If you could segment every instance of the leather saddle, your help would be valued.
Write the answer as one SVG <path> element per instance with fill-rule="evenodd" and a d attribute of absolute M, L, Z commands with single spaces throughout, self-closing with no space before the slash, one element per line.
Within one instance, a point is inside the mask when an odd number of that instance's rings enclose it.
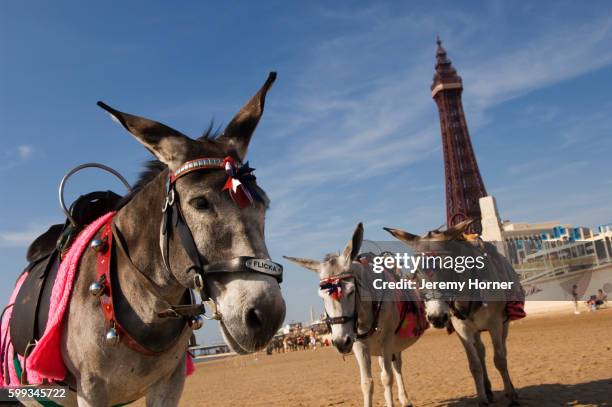
<path fill-rule="evenodd" d="M 42 337 L 46 327 L 49 311 L 51 293 L 58 271 L 62 256 L 70 246 L 73 240 L 84 227 L 106 213 L 116 209 L 120 203 L 122 197 L 111 191 L 97 191 L 79 197 L 71 206 L 70 213 L 75 221 L 76 225 L 67 220 L 64 224 L 53 225 L 44 233 L 34 240 L 28 249 L 27 254 L 28 265 L 24 271 L 28 273 L 16 297 L 13 307 L 10 323 L 10 331 L 11 339 L 14 349 L 19 355 L 26 356 L 31 352 L 36 341 Z"/>

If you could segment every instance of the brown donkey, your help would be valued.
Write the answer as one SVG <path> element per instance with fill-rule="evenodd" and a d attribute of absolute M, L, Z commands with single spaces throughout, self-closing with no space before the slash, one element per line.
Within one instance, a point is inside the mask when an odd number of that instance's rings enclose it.
<path fill-rule="evenodd" d="M 384 228 L 395 237 L 406 244 L 417 253 L 427 251 L 424 247 L 431 246 L 432 242 L 447 242 L 458 245 L 475 256 L 485 256 L 490 267 L 488 273 L 492 276 L 501 276 L 505 279 L 513 279 L 515 290 L 500 297 L 500 293 L 483 290 L 479 295 L 490 299 L 482 301 L 453 300 L 434 290 L 424 291 L 427 320 L 437 328 L 447 327 L 451 333 L 454 328 L 466 352 L 470 370 L 475 382 L 479 405 L 485 406 L 493 401 L 493 394 L 487 372 L 485 360 L 485 348 L 481 338 L 481 331 L 488 331 L 492 340 L 494 351 L 494 362 L 503 379 L 505 393 L 512 406 L 518 404 L 518 397 L 513 385 L 508 371 L 506 342 L 509 326 L 509 320 L 515 318 L 508 315 L 507 301 L 520 302 L 522 294 L 516 273 L 506 258 L 499 254 L 494 246 L 466 233 L 472 221 L 465 221 L 445 231 L 434 230 L 421 237 L 398 229 Z"/>

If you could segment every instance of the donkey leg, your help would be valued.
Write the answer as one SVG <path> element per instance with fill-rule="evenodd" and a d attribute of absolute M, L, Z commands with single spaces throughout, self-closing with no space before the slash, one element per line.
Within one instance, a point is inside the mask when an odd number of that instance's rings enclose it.
<path fill-rule="evenodd" d="M 487 398 L 489 402 L 494 402 L 494 396 L 492 390 L 490 381 L 488 375 L 486 366 L 485 349 L 483 342 L 482 343 L 480 332 L 475 335 L 475 346 L 481 363 L 483 374 L 485 391 Z"/>
<path fill-rule="evenodd" d="M 383 356 L 379 356 L 379 362 L 381 369 L 381 381 L 383 385 L 384 389 L 385 407 L 393 407 L 393 400 L 392 387 L 393 383 L 392 368 L 392 353 L 383 352 Z"/>
<path fill-rule="evenodd" d="M 507 355 L 506 342 L 509 324 L 507 323 L 503 323 L 497 324 L 489 329 L 494 349 L 494 363 L 501 375 L 504 383 L 504 389 L 506 396 L 509 400 L 511 405 L 518 405 L 518 395 L 512 383 L 509 373 L 507 363 Z"/>
<path fill-rule="evenodd" d="M 479 406 L 487 406 L 488 404 L 484 383 L 484 379 L 482 366 L 475 344 L 475 333 L 473 332 L 463 325 L 457 324 L 455 328 L 465 349 L 471 373 L 475 382 L 476 389 L 479 402 Z"/>
<path fill-rule="evenodd" d="M 361 385 L 363 396 L 363 401 L 364 407 L 372 407 L 373 381 L 371 371 L 371 357 L 368 348 L 362 342 L 358 341 L 353 344 L 353 350 L 360 369 Z"/>
<path fill-rule="evenodd" d="M 147 407 L 172 407 L 177 406 L 183 391 L 185 381 L 186 359 L 184 356 L 181 361 L 171 375 L 159 381 L 147 390 L 146 397 L 146 403 Z"/>
<path fill-rule="evenodd" d="M 392 366 L 395 379 L 397 383 L 398 389 L 398 396 L 402 407 L 411 407 L 412 404 L 407 394 L 402 374 L 402 352 L 396 352 L 392 361 Z"/>

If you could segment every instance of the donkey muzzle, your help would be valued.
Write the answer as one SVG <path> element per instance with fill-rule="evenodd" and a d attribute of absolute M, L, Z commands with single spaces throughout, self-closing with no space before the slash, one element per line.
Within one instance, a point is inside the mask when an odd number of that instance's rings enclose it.
<path fill-rule="evenodd" d="M 332 341 L 333 344 L 341 354 L 346 354 L 351 352 L 354 341 L 354 340 L 350 335 L 346 335 L 339 338 L 334 338 Z"/>
<path fill-rule="evenodd" d="M 449 320 L 449 318 L 448 314 L 444 313 L 443 314 L 434 316 L 427 315 L 427 319 L 434 327 L 439 329 L 445 327 Z"/>

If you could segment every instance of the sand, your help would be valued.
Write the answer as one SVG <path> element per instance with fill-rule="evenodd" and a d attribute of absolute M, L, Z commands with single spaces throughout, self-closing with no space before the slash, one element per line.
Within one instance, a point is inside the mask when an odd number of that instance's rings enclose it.
<path fill-rule="evenodd" d="M 510 372 L 523 406 L 612 406 L 612 307 L 592 313 L 584 312 L 580 316 L 566 313 L 526 319 L 512 323 L 508 343 Z M 199 363 L 195 374 L 188 379 L 180 406 L 362 406 L 362 401 L 357 364 L 352 354 L 345 359 L 333 348 L 269 355 L 262 353 Z M 457 337 L 438 330 L 429 329 L 423 338 L 412 347 L 403 352 L 404 375 L 409 394 L 415 406 L 461 406 L 476 405 L 473 381 L 468 369 L 466 357 Z M 493 364 L 490 340 L 485 332 L 488 368 L 496 399 L 495 406 L 505 406 L 502 381 Z M 374 363 L 374 406 L 384 406 L 378 363 Z"/>

